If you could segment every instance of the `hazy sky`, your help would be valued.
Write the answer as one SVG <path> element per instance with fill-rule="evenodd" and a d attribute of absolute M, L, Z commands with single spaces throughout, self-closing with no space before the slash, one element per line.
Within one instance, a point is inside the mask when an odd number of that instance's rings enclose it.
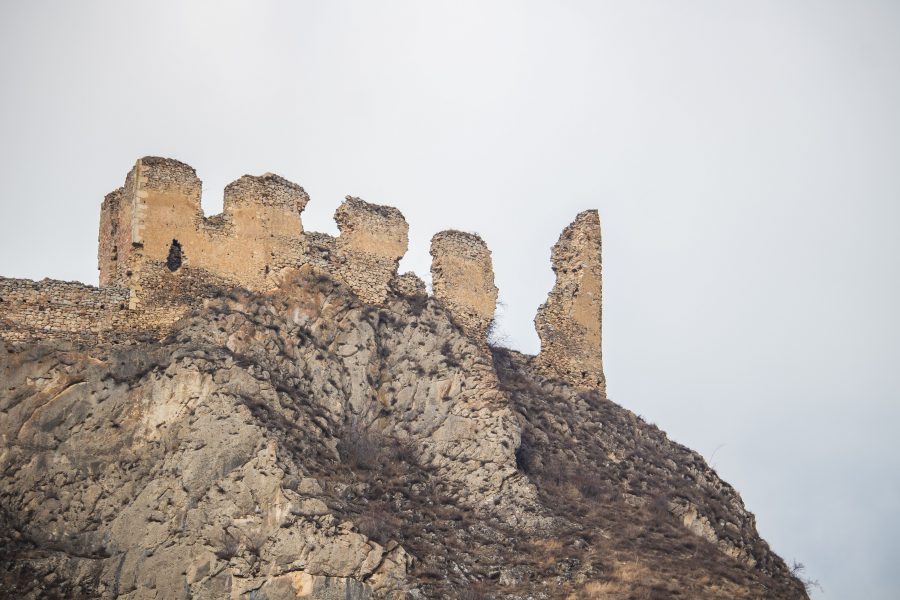
<path fill-rule="evenodd" d="M 604 234 L 604 353 L 610 396 L 705 455 L 757 515 L 760 532 L 785 559 L 802 561 L 825 588 L 816 598 L 894 600 L 900 592 L 900 375 L 900 2 L 855 0 L 542 2 L 510 1 L 399 2 L 157 2 L 3 0 L 0 14 L 0 275 L 95 282 L 99 203 L 142 155 L 164 155 L 190 163 L 204 181 L 206 214 L 220 211 L 223 186 L 245 173 L 275 172 L 303 185 L 313 198 L 302 217 L 307 229 L 336 232 L 331 216 L 345 194 L 400 208 L 410 223 L 410 250 L 401 267 L 428 276 L 430 236 L 447 227 L 479 232 L 491 247 L 502 303 L 502 327 L 515 349 L 538 351 L 532 318 L 554 282 L 548 252 L 562 229 L 581 209 L 599 208 Z"/>

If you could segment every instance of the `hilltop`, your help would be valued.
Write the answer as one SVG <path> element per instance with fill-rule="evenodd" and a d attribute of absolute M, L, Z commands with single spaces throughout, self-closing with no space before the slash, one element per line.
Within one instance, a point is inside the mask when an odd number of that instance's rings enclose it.
<path fill-rule="evenodd" d="M 100 287 L 53 281 L 0 280 L 0 588 L 7 597 L 200 598 L 575 598 L 807 598 L 803 585 L 760 537 L 738 494 L 696 454 L 607 398 L 601 355 L 602 297 L 600 219 L 596 211 L 584 211 L 563 231 L 551 254 L 556 284 L 534 319 L 542 350 L 534 357 L 487 344 L 497 296 L 489 249 L 477 235 L 442 231 L 431 240 L 433 295 L 415 274 L 396 272 L 408 242 L 408 225 L 399 210 L 348 197 L 336 213 L 339 237 L 304 231 L 300 216 L 309 199 L 301 187 L 273 174 L 243 177 L 226 188 L 223 214 L 206 218 L 200 209 L 200 183 L 192 168 L 175 160 L 145 157 L 102 205 L 98 256 Z"/>

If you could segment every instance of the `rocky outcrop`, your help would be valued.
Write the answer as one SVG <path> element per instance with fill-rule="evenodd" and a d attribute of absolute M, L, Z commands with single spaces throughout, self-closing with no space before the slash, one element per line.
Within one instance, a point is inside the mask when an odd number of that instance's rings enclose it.
<path fill-rule="evenodd" d="M 178 161 L 149 157 L 139 160 L 121 188 L 107 197 L 101 210 L 100 288 L 74 283 L 0 278 L 0 591 L 12 598 L 90 597 L 131 599 L 208 598 L 364 600 L 447 598 L 564 599 L 596 598 L 807 599 L 803 586 L 765 543 L 737 493 L 698 456 L 606 398 L 601 356 L 600 222 L 596 211 L 581 212 L 552 249 L 556 284 L 535 320 L 542 346 L 537 358 L 490 346 L 486 339 L 497 299 L 490 252 L 478 235 L 444 231 L 431 240 L 433 297 L 416 274 L 396 272 L 408 242 L 408 226 L 400 211 L 349 197 L 335 212 L 340 236 L 304 231 L 299 216 L 309 199 L 301 187 L 275 175 L 245 176 L 226 187 L 224 213 L 206 219 L 200 209 L 200 182 L 192 168 Z"/>
<path fill-rule="evenodd" d="M 700 458 L 598 393 L 543 378 L 523 355 L 488 348 L 460 331 L 442 302 L 419 295 L 410 277 L 397 278 L 381 307 L 363 302 L 341 282 L 309 266 L 285 277 L 280 288 L 266 294 L 224 289 L 160 341 L 12 343 L 0 348 L 0 582 L 12 597 L 187 598 L 585 598 L 600 585 L 620 599 L 667 590 L 691 598 L 805 598 L 802 587 L 759 537 L 739 497 Z"/>
<path fill-rule="evenodd" d="M 498 295 L 498 290 L 495 284 L 490 250 L 478 235 L 448 229 L 434 235 L 431 242 L 432 264 L 431 268 L 434 296 L 448 307 L 454 319 L 468 336 L 483 340 L 493 319 Z"/>
<path fill-rule="evenodd" d="M 573 223 L 566 227 L 552 250 L 551 258 L 556 282 L 545 303 L 539 307 L 535 323 L 542 347 L 535 363 L 548 377 L 557 377 L 574 385 L 605 392 L 605 378 L 602 365 L 601 330 L 602 281 L 601 276 L 601 236 L 599 215 L 595 209 L 579 213 Z"/>

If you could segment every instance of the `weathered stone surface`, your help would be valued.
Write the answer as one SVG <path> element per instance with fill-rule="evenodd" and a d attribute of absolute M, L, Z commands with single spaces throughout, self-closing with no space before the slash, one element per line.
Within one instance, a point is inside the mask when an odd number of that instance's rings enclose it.
<path fill-rule="evenodd" d="M 174 242 L 179 243 L 184 255 L 184 265 L 203 270 L 215 282 L 223 281 L 253 289 L 266 289 L 272 286 L 274 274 L 289 265 L 296 266 L 302 228 L 300 215 L 309 199 L 302 188 L 276 175 L 245 176 L 226 186 L 223 214 L 208 219 L 204 218 L 201 207 L 201 182 L 191 167 L 171 159 L 147 157 L 139 160 L 126 179 L 125 186 L 107 197 L 102 207 L 99 250 L 100 284 L 134 288 L 137 303 L 141 302 L 143 289 L 149 288 L 142 276 L 145 269 L 165 263 Z"/>
<path fill-rule="evenodd" d="M 381 304 L 387 296 L 389 284 L 396 274 L 399 262 L 406 252 L 408 244 L 408 225 L 400 211 L 392 207 L 371 204 L 349 195 L 334 214 L 341 235 L 336 239 L 340 260 L 334 272 L 337 277 L 348 284 L 359 297 L 372 304 Z"/>
<path fill-rule="evenodd" d="M 606 384 L 602 364 L 601 333 L 602 321 L 601 236 L 599 215 L 595 209 L 579 213 L 573 223 L 566 227 L 552 250 L 552 263 L 556 278 L 556 283 L 546 302 L 539 307 L 535 323 L 541 342 L 541 350 L 536 360 L 537 365 L 547 376 L 556 377 L 578 386 L 597 389 L 605 393 Z"/>
<path fill-rule="evenodd" d="M 441 302 L 392 294 L 383 308 L 365 304 L 343 284 L 306 265 L 269 294 L 225 290 L 159 342 L 12 344 L 0 349 L 0 581 L 17 597 L 177 598 L 181 597 L 454 598 L 477 592 L 501 599 L 541 589 L 547 598 L 566 598 L 588 583 L 615 576 L 617 562 L 639 556 L 652 576 L 625 585 L 629 593 L 648 593 L 655 581 L 677 582 L 678 589 L 693 598 L 764 598 L 759 581 L 782 598 L 804 598 L 784 565 L 757 536 L 753 520 L 735 493 L 699 458 L 597 393 L 542 379 L 523 356 L 486 347 L 458 330 Z M 741 583 L 722 589 L 695 581 L 698 566 Z M 652 519 L 661 536 L 632 536 Z M 694 566 L 687 572 L 678 565 L 689 557 Z"/>
<path fill-rule="evenodd" d="M 757 534 L 753 514 L 702 459 L 605 397 L 600 351 L 600 229 L 596 211 L 583 212 L 563 233 L 552 254 L 558 282 L 536 319 L 543 352 L 532 358 L 484 344 L 497 296 L 488 248 L 474 235 L 444 231 L 432 240 L 434 299 L 416 275 L 396 273 L 407 244 L 407 225 L 399 211 L 350 198 L 337 210 L 340 237 L 303 231 L 299 216 L 308 199 L 301 188 L 277 176 L 243 177 L 227 187 L 224 214 L 206 219 L 199 210 L 200 183 L 191 167 L 167 158 L 141 159 L 121 189 L 107 196 L 101 213 L 100 288 L 65 282 L 0 279 L 0 590 L 9 597 L 360 599 L 527 598 L 650 597 L 665 592 L 698 599 L 806 599 L 803 586 Z"/>
<path fill-rule="evenodd" d="M 495 285 L 490 249 L 478 235 L 448 229 L 434 235 L 431 242 L 432 268 L 432 283 L 435 298 L 446 305 L 455 320 L 467 334 L 476 339 L 484 340 L 495 311 L 498 291 Z"/>
<path fill-rule="evenodd" d="M 394 292 L 404 297 L 411 298 L 416 298 L 424 300 L 427 296 L 427 289 L 424 281 L 412 272 L 407 272 L 395 277 L 391 283 L 391 287 Z"/>
<path fill-rule="evenodd" d="M 408 226 L 399 210 L 348 197 L 334 215 L 341 233 L 338 238 L 315 232 L 304 232 L 300 216 L 310 198 L 300 186 L 274 174 L 242 177 L 225 187 L 223 213 L 206 219 L 201 208 L 201 183 L 193 168 L 177 160 L 146 156 L 136 162 L 123 187 L 107 195 L 101 207 L 98 258 L 100 289 L 46 280 L 39 284 L 30 281 L 0 278 L 0 288 L 10 301 L 0 307 L 0 321 L 8 325 L 0 331 L 0 339 L 13 340 L 30 339 L 39 331 L 46 337 L 66 338 L 89 335 L 105 339 L 124 334 L 163 336 L 175 322 L 200 306 L 219 289 L 237 287 L 258 291 L 275 289 L 285 271 L 309 265 L 346 283 L 361 298 L 376 305 L 384 302 L 408 243 Z M 34 305 L 34 300 L 59 294 L 69 300 L 77 296 L 78 311 L 69 310 L 65 301 Z"/>

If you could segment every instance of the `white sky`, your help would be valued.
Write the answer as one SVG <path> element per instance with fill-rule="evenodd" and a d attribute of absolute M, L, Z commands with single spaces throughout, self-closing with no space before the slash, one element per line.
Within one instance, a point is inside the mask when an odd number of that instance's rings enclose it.
<path fill-rule="evenodd" d="M 478 231 L 492 248 L 509 344 L 530 353 L 539 349 L 531 319 L 553 282 L 548 249 L 580 209 L 599 208 L 604 229 L 604 351 L 610 396 L 705 455 L 757 514 L 761 533 L 784 558 L 801 560 L 826 589 L 817 598 L 894 599 L 900 586 L 900 443 L 896 432 L 900 414 L 900 317 L 900 3 L 870 0 L 549 2 L 506 1 L 404 2 L 56 2 L 19 0 L 0 4 L 0 275 L 96 281 L 96 239 L 100 202 L 143 154 L 170 156 L 192 164 L 204 181 L 207 214 L 220 211 L 223 185 L 245 173 L 275 172 L 303 185 L 313 198 L 304 215 L 306 229 L 336 232 L 331 216 L 346 193 L 400 208 L 411 225 L 410 250 L 402 266 L 427 277 L 429 239 L 440 228 Z"/>

